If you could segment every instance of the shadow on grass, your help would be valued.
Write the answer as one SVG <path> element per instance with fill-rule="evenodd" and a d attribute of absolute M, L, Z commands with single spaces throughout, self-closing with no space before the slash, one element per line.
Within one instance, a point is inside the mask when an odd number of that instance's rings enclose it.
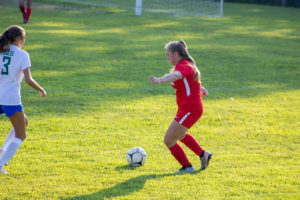
<path fill-rule="evenodd" d="M 165 173 L 167 174 L 155 174 L 143 175 L 135 177 L 109 188 L 104 189 L 92 194 L 86 195 L 82 195 L 69 198 L 62 198 L 62 200 L 85 200 L 92 199 L 103 200 L 107 198 L 112 198 L 124 196 L 128 195 L 131 193 L 136 192 L 144 188 L 144 186 L 147 180 L 167 177 L 174 176 L 181 176 L 186 174 Z M 190 174 L 193 175 L 197 174 L 201 172 L 199 169 L 194 172 Z M 119 169 L 123 170 L 124 169 L 128 169 L 131 167 L 121 166 L 123 167 L 119 167 Z"/>
<path fill-rule="evenodd" d="M 136 169 L 136 167 L 132 167 L 128 165 L 123 165 L 125 166 L 119 166 L 115 168 L 117 172 L 118 171 L 131 170 L 132 171 Z"/>

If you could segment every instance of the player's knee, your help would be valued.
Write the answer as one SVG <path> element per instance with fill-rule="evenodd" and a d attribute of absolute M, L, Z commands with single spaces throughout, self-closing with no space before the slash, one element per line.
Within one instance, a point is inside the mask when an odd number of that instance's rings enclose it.
<path fill-rule="evenodd" d="M 169 137 L 166 135 L 164 138 L 164 143 L 167 147 L 171 147 L 173 143 L 173 140 Z"/>

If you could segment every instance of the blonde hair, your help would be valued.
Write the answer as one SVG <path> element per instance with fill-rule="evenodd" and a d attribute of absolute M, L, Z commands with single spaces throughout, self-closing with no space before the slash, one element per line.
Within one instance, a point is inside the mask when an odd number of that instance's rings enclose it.
<path fill-rule="evenodd" d="M 181 41 L 175 41 L 169 42 L 169 43 L 165 45 L 165 49 L 173 53 L 176 52 L 178 52 L 179 56 L 180 56 L 184 59 L 190 62 L 195 72 L 194 76 L 194 80 L 196 81 L 200 81 L 201 79 L 201 74 L 197 67 L 195 62 L 193 58 L 189 55 L 187 48 L 187 46 L 184 41 L 180 40 Z M 174 68 L 170 70 L 173 71 L 174 71 Z"/>

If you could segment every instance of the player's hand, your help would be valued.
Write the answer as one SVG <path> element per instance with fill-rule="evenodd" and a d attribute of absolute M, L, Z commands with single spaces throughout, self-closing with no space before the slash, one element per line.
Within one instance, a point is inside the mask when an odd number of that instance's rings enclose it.
<path fill-rule="evenodd" d="M 160 83 L 160 79 L 154 76 L 150 76 L 149 78 L 150 78 L 152 84 L 159 83 Z"/>
<path fill-rule="evenodd" d="M 202 98 L 203 98 L 207 95 L 209 94 L 207 90 L 203 87 L 201 87 L 201 92 L 200 90 L 201 94 Z"/>
<path fill-rule="evenodd" d="M 39 91 L 40 95 L 42 98 L 47 96 L 45 95 L 47 94 L 45 90 L 41 90 L 43 91 Z"/>

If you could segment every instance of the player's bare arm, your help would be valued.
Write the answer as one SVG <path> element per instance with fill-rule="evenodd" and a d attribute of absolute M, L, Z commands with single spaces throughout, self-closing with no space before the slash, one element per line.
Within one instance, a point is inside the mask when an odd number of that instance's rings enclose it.
<path fill-rule="evenodd" d="M 24 75 L 26 83 L 33 88 L 39 91 L 41 97 L 46 97 L 46 91 L 33 79 L 31 75 L 30 68 L 25 68 L 27 69 L 23 70 Z"/>
<path fill-rule="evenodd" d="M 170 73 L 158 78 L 154 76 L 150 76 L 151 82 L 152 84 L 156 83 L 167 82 L 172 82 L 177 80 L 182 79 L 182 75 L 181 72 L 177 71 L 173 71 L 175 72 Z"/>

